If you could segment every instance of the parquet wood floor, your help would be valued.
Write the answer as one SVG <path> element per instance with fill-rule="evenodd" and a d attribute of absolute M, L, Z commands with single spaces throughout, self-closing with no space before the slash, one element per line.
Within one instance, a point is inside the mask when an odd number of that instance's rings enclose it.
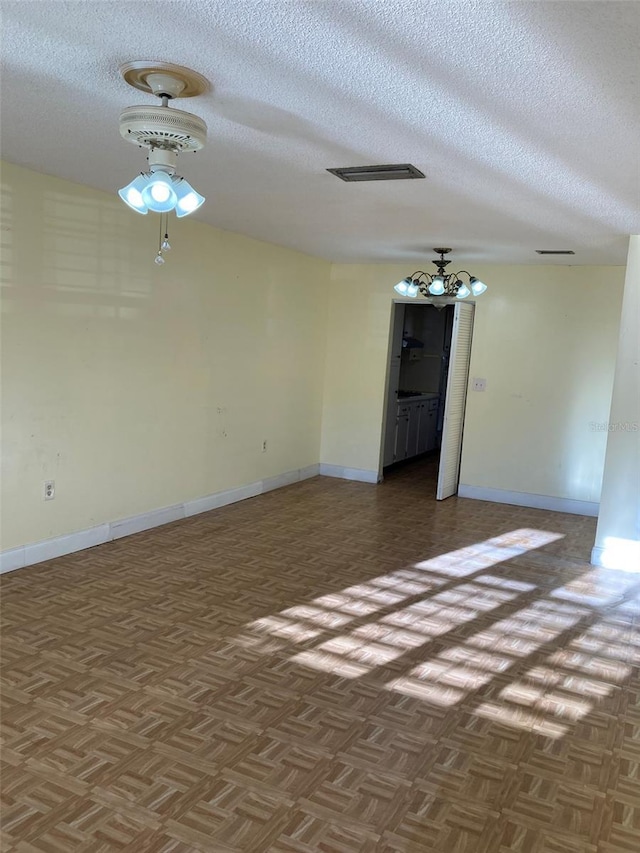
<path fill-rule="evenodd" d="M 222 509 L 2 577 L 2 775 L 3 817 L 0 850 L 21 853 L 188 853 L 507 853 L 638 853 L 640 847 L 640 574 L 596 570 L 587 562 L 595 531 L 594 519 L 458 499 L 434 502 L 434 464 L 429 461 L 393 474 L 379 487 L 320 477 Z"/>

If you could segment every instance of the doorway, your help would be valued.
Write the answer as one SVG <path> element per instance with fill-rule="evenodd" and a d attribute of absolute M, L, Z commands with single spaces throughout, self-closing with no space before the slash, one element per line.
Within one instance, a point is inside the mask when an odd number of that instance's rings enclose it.
<path fill-rule="evenodd" d="M 379 480 L 392 471 L 402 468 L 405 477 L 414 468 L 416 473 L 437 468 L 436 498 L 443 499 L 457 493 L 475 304 L 447 300 L 437 305 L 427 302 L 416 303 L 408 300 L 394 300 L 392 307 L 379 474 Z"/>

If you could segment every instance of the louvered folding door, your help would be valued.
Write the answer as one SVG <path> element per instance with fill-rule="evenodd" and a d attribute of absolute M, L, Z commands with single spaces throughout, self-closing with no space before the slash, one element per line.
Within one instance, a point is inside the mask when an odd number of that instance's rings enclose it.
<path fill-rule="evenodd" d="M 446 395 L 442 438 L 436 498 L 441 500 L 456 494 L 458 486 L 463 429 L 468 380 L 471 343 L 475 305 L 459 303 L 455 307 Z"/>

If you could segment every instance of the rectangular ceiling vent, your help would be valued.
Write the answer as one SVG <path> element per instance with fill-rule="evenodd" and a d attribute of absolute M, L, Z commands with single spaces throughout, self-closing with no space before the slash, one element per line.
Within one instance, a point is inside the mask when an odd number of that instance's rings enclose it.
<path fill-rule="evenodd" d="M 572 250 L 535 250 L 537 254 L 542 255 L 573 255 L 576 253 Z"/>
<path fill-rule="evenodd" d="M 346 182 L 373 181 L 424 178 L 424 174 L 414 166 L 410 164 L 390 164 L 388 165 L 381 165 L 335 168 L 330 168 L 326 170 Z"/>

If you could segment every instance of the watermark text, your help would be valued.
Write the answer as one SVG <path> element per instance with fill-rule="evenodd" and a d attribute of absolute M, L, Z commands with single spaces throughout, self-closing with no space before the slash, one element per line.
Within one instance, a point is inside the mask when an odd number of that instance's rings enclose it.
<path fill-rule="evenodd" d="M 596 422 L 592 421 L 588 423 L 590 431 L 607 432 L 637 432 L 640 428 L 638 422 Z"/>

